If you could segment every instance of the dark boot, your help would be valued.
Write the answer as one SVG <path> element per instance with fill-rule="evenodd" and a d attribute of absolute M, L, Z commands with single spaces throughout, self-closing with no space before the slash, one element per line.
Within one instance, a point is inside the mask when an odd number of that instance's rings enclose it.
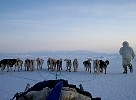
<path fill-rule="evenodd" d="M 123 73 L 127 74 L 127 68 L 124 68 L 124 72 Z"/>
<path fill-rule="evenodd" d="M 132 64 L 129 65 L 130 73 L 133 73 L 133 69 Z"/>

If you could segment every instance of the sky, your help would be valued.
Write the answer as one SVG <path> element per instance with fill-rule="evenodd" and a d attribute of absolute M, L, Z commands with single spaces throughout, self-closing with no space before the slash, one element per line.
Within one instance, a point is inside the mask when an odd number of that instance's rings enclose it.
<path fill-rule="evenodd" d="M 136 27 L 135 29 L 136 21 L 136 0 L 0 0 L 0 51 L 1 53 L 5 52 L 10 53 L 24 52 L 39 51 L 61 51 L 68 50 L 66 51 L 81 50 L 86 50 L 98 52 L 111 53 L 118 53 L 123 41 L 128 41 L 131 47 L 133 47 L 134 51 L 136 50 L 136 42 L 135 44 L 136 36 Z"/>

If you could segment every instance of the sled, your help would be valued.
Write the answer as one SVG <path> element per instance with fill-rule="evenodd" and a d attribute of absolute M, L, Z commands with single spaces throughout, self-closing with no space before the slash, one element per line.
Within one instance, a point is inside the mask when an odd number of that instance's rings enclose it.
<path fill-rule="evenodd" d="M 65 80 L 62 79 L 58 80 L 48 80 L 36 83 L 34 86 L 30 87 L 30 86 L 28 83 L 27 85 L 24 92 L 17 92 L 12 99 L 9 100 L 101 100 L 101 98 L 93 98 L 91 94 L 91 93 L 87 92 L 89 91 L 84 91 L 84 90 L 81 84 L 79 86 L 81 87 L 77 88 L 76 85 L 70 84 L 69 85 L 68 80 Z"/>

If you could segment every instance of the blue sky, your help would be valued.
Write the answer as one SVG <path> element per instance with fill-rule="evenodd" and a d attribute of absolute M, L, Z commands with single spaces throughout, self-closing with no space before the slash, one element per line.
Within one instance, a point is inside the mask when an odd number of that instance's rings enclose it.
<path fill-rule="evenodd" d="M 97 52 L 114 53 L 118 52 L 119 48 L 122 46 L 122 42 L 126 40 L 136 50 L 136 43 L 135 45 L 136 35 L 136 0 L 1 0 L 0 3 L 0 52 L 9 52 L 9 53 L 38 51 L 52 51 L 75 50 L 88 50 Z"/>

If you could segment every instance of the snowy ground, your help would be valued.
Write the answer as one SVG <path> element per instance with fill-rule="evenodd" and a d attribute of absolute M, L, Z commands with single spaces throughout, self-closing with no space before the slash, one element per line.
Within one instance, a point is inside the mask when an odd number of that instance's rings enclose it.
<path fill-rule="evenodd" d="M 56 73 L 58 75 L 57 79 L 63 79 L 68 80 L 69 83 L 77 85 L 77 88 L 81 83 L 85 91 L 86 90 L 91 93 L 93 97 L 100 97 L 104 100 L 136 100 L 136 70 L 135 65 L 136 67 L 136 61 L 133 61 L 134 71 L 133 73 L 124 74 L 122 73 L 123 71 L 121 63 L 121 59 L 119 55 L 108 55 L 100 54 L 95 55 L 91 54 L 89 57 L 86 53 L 81 55 L 79 54 L 72 55 L 68 54 L 65 53 L 64 55 L 60 54 L 57 55 L 55 54 L 43 56 L 44 55 L 36 55 L 32 54 L 28 55 L 24 54 L 20 55 L 11 55 L 3 54 L 0 56 L 0 60 L 4 58 L 15 58 L 19 57 L 23 59 L 23 60 L 27 58 L 36 59 L 37 56 L 41 57 L 45 60 L 44 64 L 43 69 L 42 71 L 38 71 L 36 70 L 32 72 L 26 72 L 23 70 L 20 72 L 6 72 L 6 70 L 4 70 L 3 74 L 1 71 L 0 74 L 0 100 L 8 100 L 13 97 L 16 92 L 20 92 L 24 91 L 24 89 L 27 83 L 28 83 L 32 86 L 36 83 L 45 80 L 56 79 Z M 51 56 L 55 58 L 70 58 L 72 59 L 77 58 L 79 62 L 79 67 L 78 72 L 66 72 L 65 69 L 65 63 L 63 60 L 63 71 L 59 72 L 52 72 L 47 70 L 46 61 L 49 56 Z M 107 58 L 110 62 L 110 63 L 107 69 L 107 74 L 99 74 L 99 75 L 92 73 L 94 72 L 90 73 L 85 72 L 83 66 L 82 62 L 88 57 L 92 58 L 93 59 L 99 58 L 100 59 L 107 60 Z"/>

